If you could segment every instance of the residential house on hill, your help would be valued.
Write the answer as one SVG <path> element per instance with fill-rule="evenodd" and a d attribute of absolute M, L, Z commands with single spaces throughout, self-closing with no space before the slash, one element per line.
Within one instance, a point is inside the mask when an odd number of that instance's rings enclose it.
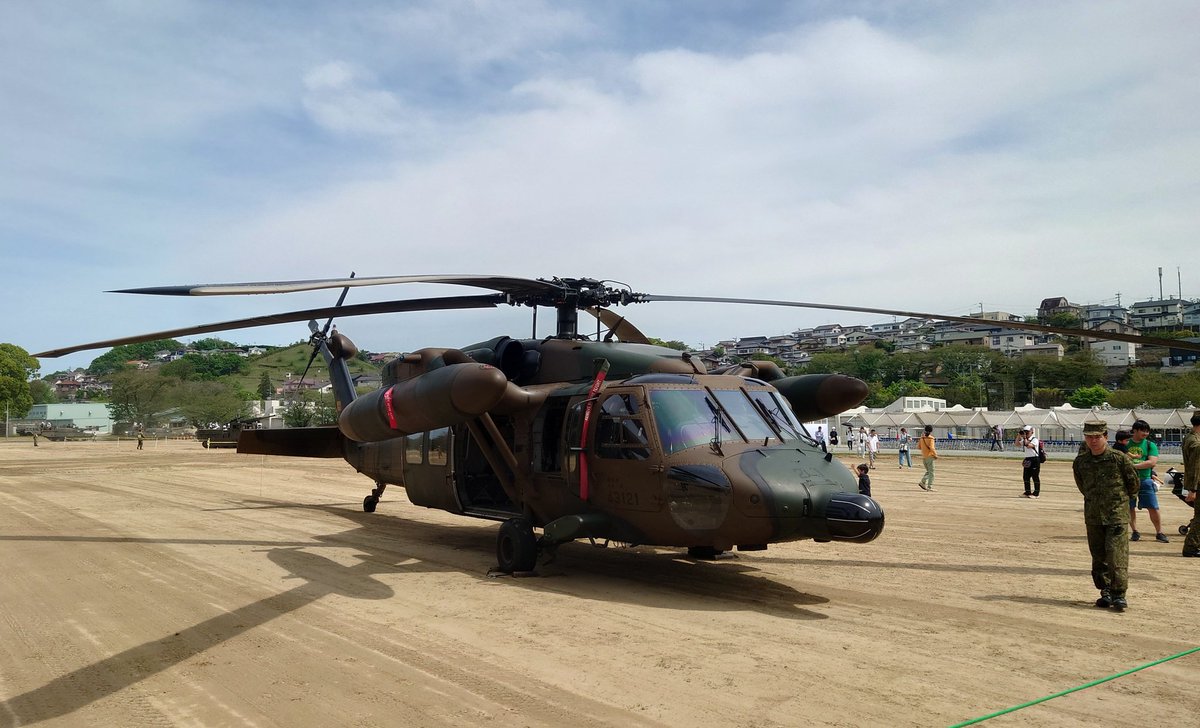
<path fill-rule="evenodd" d="M 1071 303 L 1064 297 L 1044 298 L 1038 308 L 1037 317 L 1039 322 L 1045 323 L 1050 319 L 1059 314 L 1069 314 L 1081 319 L 1083 318 L 1083 307 L 1077 304 Z"/>
<path fill-rule="evenodd" d="M 1177 328 L 1183 325 L 1183 311 L 1185 302 L 1178 299 L 1168 299 L 1164 300 L 1152 300 L 1134 303 L 1130 308 L 1131 323 L 1140 330 L 1164 328 Z"/>

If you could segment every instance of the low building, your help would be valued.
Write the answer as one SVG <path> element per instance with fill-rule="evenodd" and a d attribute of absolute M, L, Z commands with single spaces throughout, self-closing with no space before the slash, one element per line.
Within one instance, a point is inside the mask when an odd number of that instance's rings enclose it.
<path fill-rule="evenodd" d="M 1033 356 L 1048 357 L 1060 360 L 1063 358 L 1065 350 L 1062 344 L 1054 343 L 1045 343 L 1032 345 L 1021 349 L 1016 353 L 1021 356 L 1028 357 Z"/>
<path fill-rule="evenodd" d="M 947 400 L 940 398 L 921 396 L 905 396 L 899 398 L 883 408 L 883 412 L 917 412 L 940 411 L 947 408 Z"/>
<path fill-rule="evenodd" d="M 70 425 L 87 430 L 92 430 L 100 434 L 111 434 L 114 422 L 106 402 L 87 402 L 83 403 L 62 403 L 34 404 L 26 419 L 49 422 L 54 425 Z"/>

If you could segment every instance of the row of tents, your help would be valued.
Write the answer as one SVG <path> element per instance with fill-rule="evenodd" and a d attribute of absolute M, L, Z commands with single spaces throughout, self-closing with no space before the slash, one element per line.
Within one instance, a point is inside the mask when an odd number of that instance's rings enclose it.
<path fill-rule="evenodd" d="M 941 437 L 952 431 L 954 437 L 988 439 L 997 425 L 1008 435 L 1015 436 L 1015 431 L 1027 425 L 1032 425 L 1041 437 L 1048 440 L 1081 441 L 1083 422 L 1091 420 L 1101 420 L 1107 423 L 1110 436 L 1118 430 L 1127 429 L 1138 419 L 1146 421 L 1159 440 L 1178 441 L 1191 429 L 1190 419 L 1197 409 L 1153 409 L 1075 408 L 1069 405 L 1044 409 L 1028 405 L 1007 411 L 992 411 L 984 409 L 968 409 L 960 405 L 936 411 L 892 412 L 862 408 L 846 411 L 826 424 L 831 427 L 862 426 L 884 431 L 906 427 L 911 431 L 929 424 L 935 428 L 935 434 Z"/>

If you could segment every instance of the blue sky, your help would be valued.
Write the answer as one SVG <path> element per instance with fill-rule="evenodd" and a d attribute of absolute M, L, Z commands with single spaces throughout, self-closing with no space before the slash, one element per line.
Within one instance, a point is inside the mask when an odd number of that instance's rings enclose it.
<path fill-rule="evenodd" d="M 1200 7 L 1193 2 L 925 2 L 460 2 L 7 2 L 0 10 L 0 243 L 9 311 L 0 338 L 31 350 L 332 303 L 336 292 L 234 298 L 154 299 L 102 293 L 114 288 L 206 282 L 435 273 L 611 278 L 649 293 L 786 299 L 964 314 L 982 307 L 1029 314 L 1043 297 L 1063 295 L 1078 303 L 1155 298 L 1162 265 L 1165 291 L 1200 297 L 1200 274 L 1193 254 L 1200 229 L 1200 44 L 1195 39 Z M 462 345 L 498 334 L 527 335 L 529 310 L 397 315 L 341 321 L 340 329 L 376 352 Z M 791 310 L 660 304 L 625 311 L 647 333 L 696 345 L 858 317 Z M 281 344 L 304 338 L 299 324 L 228 333 L 230 340 Z M 471 291 L 412 286 L 352 291 L 349 302 Z M 44 373 L 89 362 L 100 351 L 41 361 Z"/>

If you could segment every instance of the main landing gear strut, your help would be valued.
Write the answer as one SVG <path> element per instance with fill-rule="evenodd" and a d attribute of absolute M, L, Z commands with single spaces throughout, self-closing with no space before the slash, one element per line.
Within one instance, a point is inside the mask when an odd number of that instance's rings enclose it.
<path fill-rule="evenodd" d="M 371 494 L 365 497 L 363 503 L 363 508 L 364 512 L 371 513 L 375 512 L 377 506 L 386 487 L 386 483 L 381 482 L 377 482 L 376 487 L 372 490 Z"/>
<path fill-rule="evenodd" d="M 500 526 L 497 539 L 497 551 L 498 571 L 507 574 L 533 571 L 536 566 L 538 547 L 532 526 L 528 519 L 516 516 L 505 521 Z"/>

